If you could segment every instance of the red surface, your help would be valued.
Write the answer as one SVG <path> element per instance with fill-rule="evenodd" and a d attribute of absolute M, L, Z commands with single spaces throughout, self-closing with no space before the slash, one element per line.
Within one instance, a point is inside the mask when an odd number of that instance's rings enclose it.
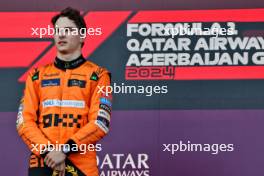
<path fill-rule="evenodd" d="M 140 23 L 165 22 L 229 22 L 227 21 L 235 22 L 263 22 L 264 20 L 264 9 L 225 9 L 221 10 L 179 10 L 157 11 L 140 11 L 128 22 L 131 23 Z"/>
<path fill-rule="evenodd" d="M 0 38 L 39 38 L 39 36 L 35 35 L 31 35 L 33 31 L 31 28 L 47 28 L 49 24 L 51 26 L 52 26 L 51 21 L 52 16 L 53 16 L 58 12 L 1 12 L 0 15 L 0 24 L 4 26 L 0 26 Z M 44 35 L 43 38 L 52 38 L 53 36 Z"/>
<path fill-rule="evenodd" d="M 96 49 L 114 32 L 127 18 L 131 13 L 131 11 L 114 11 L 104 12 L 100 11 L 98 12 L 91 12 L 89 13 L 84 17 L 87 25 L 87 27 L 97 28 L 101 28 L 102 34 L 100 35 L 87 35 L 87 36 L 83 50 L 84 54 L 84 56 L 89 56 Z"/>
<path fill-rule="evenodd" d="M 3 68 L 8 67 L 6 68 L 15 67 L 28 67 L 44 50 L 46 48 L 50 45 L 50 42 L 0 42 L 0 53 L 2 54 L 2 58 L 0 64 L 0 68 Z"/>

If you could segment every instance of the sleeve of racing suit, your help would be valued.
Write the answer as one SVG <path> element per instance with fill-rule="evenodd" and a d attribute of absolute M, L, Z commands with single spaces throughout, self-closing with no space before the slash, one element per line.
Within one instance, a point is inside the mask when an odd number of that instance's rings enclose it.
<path fill-rule="evenodd" d="M 93 144 L 100 140 L 102 138 L 108 133 L 109 129 L 110 118 L 112 102 L 112 95 L 111 93 L 101 93 L 103 92 L 99 90 L 110 86 L 110 75 L 111 74 L 106 71 L 104 71 L 99 78 L 93 92 L 90 103 L 90 109 L 88 114 L 88 118 L 89 122 L 76 133 L 71 137 L 67 144 L 72 145 L 73 143 L 78 145 L 83 144 Z M 105 92 L 106 88 L 104 91 Z"/>
<path fill-rule="evenodd" d="M 39 102 L 38 87 L 36 83 L 38 81 L 39 73 L 36 69 L 34 72 L 29 73 L 28 77 L 27 78 L 23 97 L 21 100 L 18 112 L 17 121 L 17 130 L 19 135 L 35 155 L 40 156 L 41 152 L 46 148 L 42 148 L 46 144 L 48 144 L 48 140 L 38 127 L 37 122 L 38 116 Z"/>

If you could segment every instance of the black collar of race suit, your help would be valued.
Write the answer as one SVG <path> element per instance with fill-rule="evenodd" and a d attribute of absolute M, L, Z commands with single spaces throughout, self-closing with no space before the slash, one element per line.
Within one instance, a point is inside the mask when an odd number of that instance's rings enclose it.
<path fill-rule="evenodd" d="M 86 60 L 83 56 L 84 55 L 80 55 L 79 57 L 71 61 L 64 61 L 61 59 L 57 57 L 55 58 L 54 65 L 58 68 L 64 70 L 69 69 L 73 69 L 78 67 L 83 64 Z"/>

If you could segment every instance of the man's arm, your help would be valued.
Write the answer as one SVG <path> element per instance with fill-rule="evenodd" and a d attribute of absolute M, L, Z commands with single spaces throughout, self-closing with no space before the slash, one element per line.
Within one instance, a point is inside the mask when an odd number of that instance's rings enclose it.
<path fill-rule="evenodd" d="M 17 120 L 17 129 L 18 133 L 31 150 L 32 152 L 38 156 L 40 155 L 40 144 L 48 144 L 48 140 L 38 127 L 37 122 L 38 118 L 39 100 L 38 90 L 39 88 L 38 86 L 39 82 L 39 72 L 36 68 L 33 72 L 30 72 L 27 78 L 23 97 L 20 104 Z"/>
<path fill-rule="evenodd" d="M 96 85 L 93 92 L 90 103 L 90 109 L 88 114 L 88 118 L 89 122 L 70 138 L 70 140 L 66 143 L 70 145 L 70 146 L 84 144 L 94 144 L 102 138 L 108 133 L 109 129 L 110 118 L 112 102 L 112 94 L 110 93 L 108 94 L 102 93 L 101 89 L 104 87 L 103 91 L 107 90 L 105 88 L 110 86 L 110 76 L 109 72 L 105 71 L 104 70 L 96 81 Z"/>

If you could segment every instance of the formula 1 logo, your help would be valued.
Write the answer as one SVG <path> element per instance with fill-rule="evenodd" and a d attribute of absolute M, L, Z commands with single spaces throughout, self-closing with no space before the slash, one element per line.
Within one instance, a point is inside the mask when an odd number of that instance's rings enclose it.
<path fill-rule="evenodd" d="M 0 68 L 29 68 L 19 79 L 20 82 L 25 81 L 28 71 L 36 67 L 52 62 L 56 54 L 56 50 L 53 41 L 52 36 L 45 35 L 40 37 L 32 34 L 32 32 L 37 33 L 39 32 L 38 28 L 47 28 L 48 25 L 52 27 L 51 18 L 59 12 L 0 12 L 0 21 L 3 26 L 0 30 L 0 50 L 2 59 L 0 64 Z M 105 12 L 102 11 L 98 12 L 94 12 L 82 13 L 86 22 L 87 27 L 94 28 L 100 28 L 103 35 L 87 35 L 86 44 L 83 49 L 85 58 L 87 57 L 97 49 L 128 17 L 131 13 L 131 11 L 107 11 Z"/>

